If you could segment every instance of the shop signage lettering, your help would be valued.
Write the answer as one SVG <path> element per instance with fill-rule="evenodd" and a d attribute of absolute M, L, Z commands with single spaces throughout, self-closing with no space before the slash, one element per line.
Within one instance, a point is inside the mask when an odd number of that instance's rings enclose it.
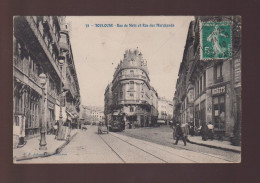
<path fill-rule="evenodd" d="M 222 87 L 219 87 L 212 89 L 212 95 L 216 95 L 225 93 L 226 89 L 225 86 L 220 86 Z"/>

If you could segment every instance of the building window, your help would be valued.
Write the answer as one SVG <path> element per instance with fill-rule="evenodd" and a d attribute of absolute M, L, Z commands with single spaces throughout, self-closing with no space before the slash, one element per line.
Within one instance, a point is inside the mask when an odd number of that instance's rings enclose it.
<path fill-rule="evenodd" d="M 199 110 L 199 105 L 196 105 L 195 108 L 195 125 L 197 128 L 200 127 L 199 114 L 200 113 Z"/>
<path fill-rule="evenodd" d="M 195 92 L 197 98 L 199 95 L 199 80 L 197 80 L 195 84 Z"/>
<path fill-rule="evenodd" d="M 130 62 L 133 66 L 134 60 L 134 59 L 132 57 Z"/>
<path fill-rule="evenodd" d="M 213 97 L 213 118 L 214 128 L 220 130 L 224 130 L 225 128 L 225 99 L 224 95 L 220 95 L 222 96 Z"/>
<path fill-rule="evenodd" d="M 134 99 L 134 94 L 132 93 L 130 93 L 130 98 L 133 99 Z"/>
<path fill-rule="evenodd" d="M 200 84 L 199 95 L 201 93 L 203 88 L 202 87 L 202 77 L 201 75 L 199 82 L 200 83 L 199 86 Z"/>
<path fill-rule="evenodd" d="M 67 44 L 67 39 L 66 35 L 62 34 L 60 34 L 60 42 L 63 43 Z"/>
<path fill-rule="evenodd" d="M 130 112 L 134 112 L 134 111 L 133 107 L 130 107 Z"/>
<path fill-rule="evenodd" d="M 203 75 L 203 90 L 206 90 L 206 72 L 204 72 Z"/>
<path fill-rule="evenodd" d="M 215 82 L 222 82 L 223 80 L 223 75 L 222 71 L 223 67 L 223 63 L 221 62 L 222 63 L 217 63 L 219 64 L 215 65 L 214 70 L 214 76 Z"/>
<path fill-rule="evenodd" d="M 123 97 L 123 92 L 120 92 L 120 99 L 124 98 Z"/>
<path fill-rule="evenodd" d="M 134 71 L 132 70 L 130 70 L 130 75 L 133 76 L 134 75 Z"/>
<path fill-rule="evenodd" d="M 134 82 L 132 81 L 130 81 L 130 89 L 133 90 L 134 88 Z"/>

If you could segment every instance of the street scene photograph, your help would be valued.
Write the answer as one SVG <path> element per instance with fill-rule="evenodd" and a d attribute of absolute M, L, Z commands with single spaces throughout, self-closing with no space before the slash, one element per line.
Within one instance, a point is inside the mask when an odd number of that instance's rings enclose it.
<path fill-rule="evenodd" d="M 241 163 L 241 126 L 242 122 L 241 77 L 241 16 L 236 16 L 13 16 L 13 164 L 71 164 L 166 163 Z"/>

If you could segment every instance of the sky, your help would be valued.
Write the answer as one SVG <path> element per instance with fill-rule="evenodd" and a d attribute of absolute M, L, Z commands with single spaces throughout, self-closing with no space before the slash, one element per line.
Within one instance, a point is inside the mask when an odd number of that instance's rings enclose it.
<path fill-rule="evenodd" d="M 149 72 L 150 83 L 157 91 L 159 96 L 167 99 L 172 100 L 175 90 L 176 81 L 178 77 L 179 66 L 182 60 L 184 48 L 186 41 L 188 29 L 190 21 L 195 19 L 191 16 L 105 16 L 67 16 L 66 21 L 70 23 L 70 38 L 75 65 L 80 87 L 81 105 L 104 106 L 104 93 L 107 86 L 112 80 L 115 69 L 118 64 L 122 59 L 126 49 L 137 48 L 143 53 L 143 58 L 147 60 L 147 64 Z M 113 24 L 113 27 L 97 27 L 96 24 Z M 173 24 L 173 27 L 157 27 L 156 24 Z M 129 24 L 136 24 L 137 27 L 130 27 Z M 123 27 L 117 27 L 117 23 L 123 25 Z M 155 24 L 155 27 L 151 27 L 150 24 Z M 147 23 L 148 27 L 142 26 Z M 124 27 L 125 23 L 128 27 Z M 142 27 L 138 27 L 139 23 Z"/>

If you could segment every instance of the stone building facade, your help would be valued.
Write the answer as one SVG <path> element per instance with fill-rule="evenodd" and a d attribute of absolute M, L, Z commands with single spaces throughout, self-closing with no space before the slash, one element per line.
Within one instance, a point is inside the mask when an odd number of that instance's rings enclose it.
<path fill-rule="evenodd" d="M 106 88 L 105 90 L 104 99 L 104 116 L 105 122 L 109 122 L 107 121 L 111 120 L 113 111 L 113 102 L 112 87 L 112 83 L 109 83 Z"/>
<path fill-rule="evenodd" d="M 24 132 L 24 137 L 28 138 L 39 134 L 42 120 L 45 116 L 48 130 L 53 126 L 55 122 L 59 117 L 59 106 L 63 103 L 63 119 L 68 116 L 65 111 L 73 107 L 73 118 L 76 118 L 79 111 L 80 97 L 78 81 L 75 69 L 73 57 L 69 40 L 69 36 L 67 33 L 67 42 L 62 45 L 62 31 L 66 31 L 65 24 L 65 17 L 53 16 L 19 16 L 14 17 L 13 52 L 13 84 L 14 88 L 13 93 L 14 134 L 16 129 Z M 39 75 L 43 73 L 47 76 L 47 82 L 45 86 L 45 94 L 47 99 L 47 103 L 44 112 L 42 105 L 43 94 L 39 76 Z M 59 65 L 58 59 L 60 55 L 65 55 L 65 65 L 61 68 Z M 63 102 L 61 102 L 60 82 L 67 92 L 63 92 Z M 65 86 L 69 86 L 71 87 L 66 89 Z M 71 105 L 65 106 L 66 103 Z M 64 49 L 65 45 L 68 49 Z"/>
<path fill-rule="evenodd" d="M 147 61 L 145 61 L 143 57 L 141 52 L 137 49 L 130 49 L 125 51 L 124 58 L 120 62 L 117 67 L 113 76 L 113 81 L 108 86 L 105 92 L 105 120 L 110 114 L 110 116 L 115 112 L 125 114 L 125 120 L 136 124 L 136 126 L 149 126 L 157 122 L 158 112 L 157 108 L 158 106 L 158 95 L 156 91 L 150 84 L 149 74 L 147 66 Z"/>
<path fill-rule="evenodd" d="M 158 100 L 158 122 L 161 123 L 167 124 L 168 123 L 172 120 L 173 114 L 173 102 L 169 100 L 168 100 L 164 97 L 159 97 Z"/>
<path fill-rule="evenodd" d="M 182 123 L 192 122 L 196 127 L 200 127 L 204 121 L 206 123 L 213 122 L 215 133 L 227 137 L 234 137 L 237 132 L 240 133 L 241 93 L 241 69 L 240 36 L 241 32 L 240 27 L 240 17 L 195 17 L 195 21 L 191 21 L 189 28 L 184 52 L 182 61 L 180 65 L 176 87 L 176 89 L 173 100 L 174 106 L 174 111 L 173 113 L 175 121 L 179 121 Z M 232 21 L 232 41 L 233 47 L 231 59 L 223 59 L 219 60 L 213 59 L 204 61 L 200 59 L 200 21 L 217 21 Z"/>
<path fill-rule="evenodd" d="M 99 106 L 82 106 L 84 105 L 81 106 L 82 110 L 80 111 L 80 115 L 82 119 L 86 122 L 92 123 L 94 122 L 96 123 L 105 121 L 104 120 L 104 111 L 103 107 Z"/>

